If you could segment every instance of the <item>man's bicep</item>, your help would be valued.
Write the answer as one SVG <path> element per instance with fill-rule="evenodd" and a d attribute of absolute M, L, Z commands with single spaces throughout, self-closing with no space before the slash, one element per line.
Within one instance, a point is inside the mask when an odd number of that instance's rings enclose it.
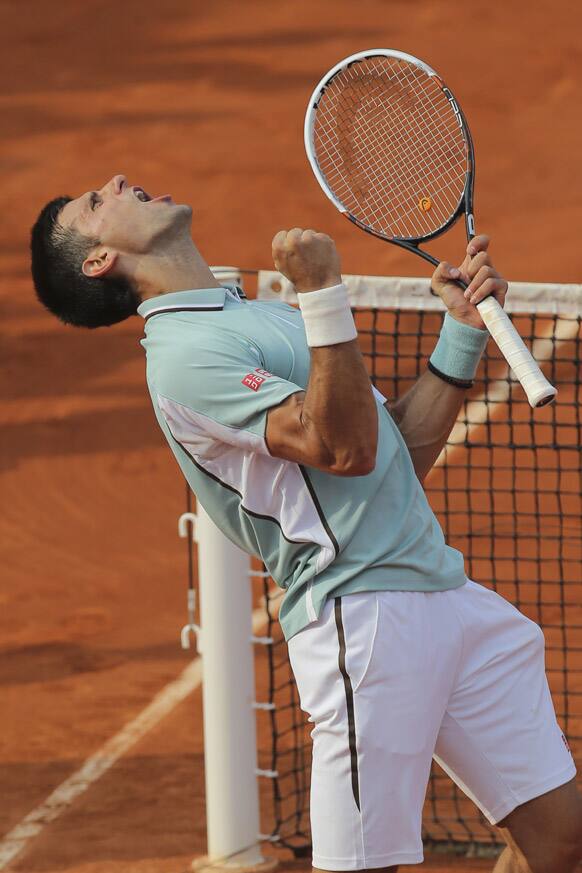
<path fill-rule="evenodd" d="M 333 459 L 328 456 L 323 445 L 315 433 L 307 430 L 302 419 L 302 408 L 306 391 L 301 391 L 291 395 L 281 403 L 268 409 L 265 441 L 269 452 L 272 456 L 340 475 L 342 475 L 334 466 Z"/>
<path fill-rule="evenodd" d="M 269 452 L 272 456 L 311 466 L 318 466 L 320 459 L 316 454 L 313 447 L 307 445 L 307 434 L 301 418 L 301 413 L 306 391 L 298 391 L 287 398 L 280 403 L 268 409 L 265 433 L 265 441 Z"/>

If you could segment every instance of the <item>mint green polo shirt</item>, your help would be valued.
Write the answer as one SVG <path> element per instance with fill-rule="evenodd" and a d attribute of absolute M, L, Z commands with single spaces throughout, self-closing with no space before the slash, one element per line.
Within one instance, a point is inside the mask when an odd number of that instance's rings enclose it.
<path fill-rule="evenodd" d="M 268 410 L 296 392 L 307 390 L 311 359 L 300 310 L 286 303 L 248 300 L 236 285 L 217 288 L 169 293 L 144 301 L 137 311 L 145 318 L 145 338 L 141 341 L 147 356 L 147 381 L 157 420 L 196 498 L 223 533 L 244 551 L 261 559 L 277 585 L 286 590 L 279 617 L 286 640 L 318 618 L 327 598 L 358 592 L 382 590 L 437 591 L 460 587 L 466 580 L 462 553 L 448 546 L 414 471 L 409 452 L 389 412 L 383 407 L 386 399 L 370 384 L 376 400 L 379 425 L 376 464 L 371 474 L 345 478 L 270 455 L 265 439 Z"/>

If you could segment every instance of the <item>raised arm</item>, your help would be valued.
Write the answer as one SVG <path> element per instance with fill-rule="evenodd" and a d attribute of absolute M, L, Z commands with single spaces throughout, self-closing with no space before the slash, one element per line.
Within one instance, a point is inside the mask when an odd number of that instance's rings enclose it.
<path fill-rule="evenodd" d="M 306 464 L 340 476 L 359 476 L 368 474 L 375 467 L 378 433 L 378 412 L 370 381 L 356 338 L 356 332 L 345 287 L 342 283 L 340 261 L 334 242 L 328 235 L 296 228 L 290 231 L 281 231 L 273 238 L 273 256 L 275 267 L 292 282 L 298 294 L 311 355 L 310 375 L 306 392 L 297 393 L 278 406 L 269 410 L 265 438 L 271 455 Z"/>
<path fill-rule="evenodd" d="M 432 289 L 443 299 L 448 311 L 438 344 L 430 359 L 429 368 L 416 382 L 411 389 L 394 403 L 387 403 L 386 407 L 396 422 L 407 445 L 418 477 L 422 481 L 436 461 L 452 429 L 486 344 L 488 333 L 476 307 L 477 303 L 492 293 L 503 306 L 508 284 L 493 267 L 488 252 L 489 238 L 481 234 L 468 243 L 466 256 L 459 269 L 442 262 L 432 276 Z M 469 286 L 466 292 L 449 279 L 462 277 Z"/>

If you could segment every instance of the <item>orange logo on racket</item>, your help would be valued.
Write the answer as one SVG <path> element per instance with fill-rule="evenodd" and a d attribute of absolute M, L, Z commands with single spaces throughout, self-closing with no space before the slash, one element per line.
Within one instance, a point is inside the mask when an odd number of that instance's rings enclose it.
<path fill-rule="evenodd" d="M 432 207 L 432 201 L 430 197 L 424 196 L 419 201 L 419 207 L 421 211 L 425 212 L 429 211 Z"/>

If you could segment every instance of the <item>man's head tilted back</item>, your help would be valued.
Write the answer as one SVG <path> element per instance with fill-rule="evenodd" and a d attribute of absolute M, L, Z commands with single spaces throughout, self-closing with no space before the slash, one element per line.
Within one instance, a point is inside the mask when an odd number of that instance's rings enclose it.
<path fill-rule="evenodd" d="M 116 175 L 99 190 L 87 192 L 77 198 L 59 197 L 45 205 L 31 231 L 31 263 L 33 280 L 39 300 L 62 321 L 69 324 L 91 328 L 114 324 L 134 314 L 141 301 L 140 280 L 144 265 L 153 255 L 158 255 L 184 233 L 190 238 L 191 207 L 181 204 L 175 204 L 169 195 L 152 198 L 140 188 L 128 186 L 124 176 Z"/>

